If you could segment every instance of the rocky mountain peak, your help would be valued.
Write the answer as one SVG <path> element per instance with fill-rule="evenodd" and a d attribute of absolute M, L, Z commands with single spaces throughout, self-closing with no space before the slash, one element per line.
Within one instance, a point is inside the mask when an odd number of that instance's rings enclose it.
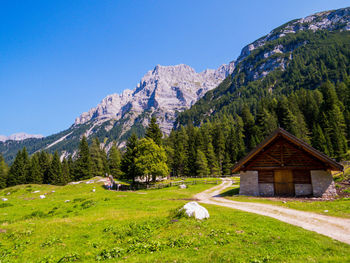
<path fill-rule="evenodd" d="M 100 123 L 109 120 L 129 119 L 124 125 L 124 132 L 134 124 L 137 118 L 143 125 L 147 125 L 149 116 L 147 117 L 138 118 L 143 113 L 147 112 L 148 115 L 155 114 L 158 118 L 159 124 L 164 133 L 169 133 L 173 126 L 177 113 L 189 108 L 192 105 L 208 91 L 214 88 L 234 70 L 234 61 L 229 64 L 220 66 L 217 70 L 208 69 L 198 73 L 190 66 L 183 64 L 172 66 L 167 66 L 157 65 L 154 69 L 147 72 L 136 87 L 132 90 L 124 90 L 122 94 L 113 94 L 106 97 L 94 108 L 82 114 L 75 121 L 74 125 L 84 124 L 91 121 Z"/>

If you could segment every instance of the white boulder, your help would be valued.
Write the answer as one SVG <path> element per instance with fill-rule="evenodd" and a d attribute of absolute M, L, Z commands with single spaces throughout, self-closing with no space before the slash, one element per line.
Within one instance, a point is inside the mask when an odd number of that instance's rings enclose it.
<path fill-rule="evenodd" d="M 179 185 L 179 188 L 182 189 L 186 189 L 187 187 L 187 185 L 186 184 L 183 184 Z"/>
<path fill-rule="evenodd" d="M 182 209 L 184 209 L 186 214 L 190 217 L 194 217 L 197 219 L 201 220 L 207 218 L 209 218 L 209 213 L 205 207 L 199 205 L 198 203 L 193 201 L 186 204 Z"/>
<path fill-rule="evenodd" d="M 43 199 L 46 198 L 46 197 L 47 196 L 43 195 L 38 196 L 41 198 L 39 199 Z"/>
<path fill-rule="evenodd" d="M 33 191 L 33 193 L 39 193 L 41 191 L 39 190 L 35 190 L 37 191 Z"/>
<path fill-rule="evenodd" d="M 6 198 L 2 198 L 2 201 L 8 201 L 8 199 Z"/>

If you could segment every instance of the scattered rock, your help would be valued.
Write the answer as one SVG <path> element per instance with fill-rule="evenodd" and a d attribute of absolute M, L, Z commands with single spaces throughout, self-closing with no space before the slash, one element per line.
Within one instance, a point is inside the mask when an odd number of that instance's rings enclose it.
<path fill-rule="evenodd" d="M 95 192 L 96 190 L 97 189 L 92 189 L 92 192 Z"/>
<path fill-rule="evenodd" d="M 39 199 L 43 199 L 46 198 L 46 197 L 47 196 L 43 195 L 38 196 L 41 198 Z"/>
<path fill-rule="evenodd" d="M 286 204 L 288 202 L 286 201 L 282 201 L 283 204 Z"/>
<path fill-rule="evenodd" d="M 65 200 L 65 204 L 66 203 L 70 202 L 70 200 Z"/>
<path fill-rule="evenodd" d="M 41 191 L 39 190 L 35 190 L 37 191 L 33 191 L 32 193 L 39 193 Z"/>
<path fill-rule="evenodd" d="M 9 192 L 5 195 L 10 195 L 12 193 Z"/>
<path fill-rule="evenodd" d="M 326 213 L 330 212 L 328 210 L 324 210 L 325 214 Z"/>
<path fill-rule="evenodd" d="M 6 198 L 2 198 L 2 201 L 8 201 L 8 199 Z"/>
<path fill-rule="evenodd" d="M 55 193 L 54 189 L 52 192 L 51 190 L 51 193 Z"/>
<path fill-rule="evenodd" d="M 186 189 L 187 187 L 187 185 L 183 184 L 179 185 L 179 188 L 182 189 Z"/>
<path fill-rule="evenodd" d="M 186 204 L 182 209 L 184 209 L 187 216 L 192 217 L 192 216 L 200 220 L 207 218 L 209 218 L 209 214 L 207 210 L 207 209 L 202 206 L 201 206 L 196 202 L 193 201 Z"/>

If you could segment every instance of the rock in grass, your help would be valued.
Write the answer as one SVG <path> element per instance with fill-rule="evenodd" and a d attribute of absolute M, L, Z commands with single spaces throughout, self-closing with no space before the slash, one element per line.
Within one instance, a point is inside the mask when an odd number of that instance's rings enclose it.
<path fill-rule="evenodd" d="M 65 200 L 65 204 L 66 203 L 70 202 L 70 200 Z"/>
<path fill-rule="evenodd" d="M 2 201 L 8 201 L 8 199 L 6 198 L 2 198 Z"/>
<path fill-rule="evenodd" d="M 92 192 L 95 192 L 96 190 L 97 189 L 92 189 Z"/>
<path fill-rule="evenodd" d="M 39 190 L 35 190 L 37 191 L 33 191 L 33 193 L 39 193 L 41 191 Z"/>
<path fill-rule="evenodd" d="M 207 209 L 202 206 L 201 206 L 196 202 L 193 201 L 186 204 L 182 209 L 184 209 L 187 216 L 192 217 L 192 216 L 200 220 L 207 218 L 209 218 L 209 214 L 207 210 Z"/>
<path fill-rule="evenodd" d="M 187 185 L 186 184 L 183 184 L 179 185 L 179 188 L 182 189 L 186 189 L 187 187 Z"/>
<path fill-rule="evenodd" d="M 43 199 L 46 198 L 46 197 L 47 196 L 43 195 L 38 196 L 41 198 L 39 199 Z"/>

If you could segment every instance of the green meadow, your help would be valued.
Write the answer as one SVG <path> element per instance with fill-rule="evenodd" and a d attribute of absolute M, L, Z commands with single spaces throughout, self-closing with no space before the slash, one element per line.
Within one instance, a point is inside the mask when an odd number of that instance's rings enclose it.
<path fill-rule="evenodd" d="M 117 262 L 268 262 L 350 262 L 350 246 L 321 235 L 266 217 L 231 209 L 208 205 L 204 205 L 211 215 L 208 220 L 200 221 L 185 217 L 177 211 L 181 206 L 190 201 L 193 195 L 214 185 L 202 183 L 191 185 L 186 189 L 171 187 L 155 190 L 146 190 L 131 192 L 106 191 L 101 184 L 83 184 L 60 186 L 38 185 L 24 185 L 3 189 L 0 193 L 0 198 L 7 198 L 8 201 L 0 201 L 0 262 Z M 40 200 L 39 196 L 45 194 L 46 198 Z"/>

